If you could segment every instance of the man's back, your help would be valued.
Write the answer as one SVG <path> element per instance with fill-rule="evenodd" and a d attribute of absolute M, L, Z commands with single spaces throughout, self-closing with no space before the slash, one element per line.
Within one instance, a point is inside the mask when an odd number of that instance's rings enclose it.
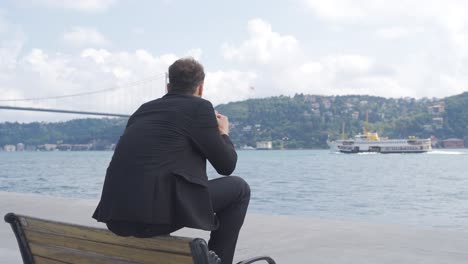
<path fill-rule="evenodd" d="M 169 82 L 167 86 L 169 93 L 162 98 L 142 105 L 130 118 L 124 133 L 120 139 L 106 174 L 101 200 L 93 216 L 98 221 L 105 222 L 110 230 L 119 235 L 127 236 L 148 237 L 171 233 L 183 227 L 211 230 L 208 248 L 218 254 L 222 260 L 222 264 L 232 264 L 239 233 L 244 221 L 250 199 L 250 186 L 239 176 L 224 177 L 208 180 L 206 173 L 206 159 L 210 162 L 220 175 L 229 175 L 235 170 L 237 155 L 233 145 L 229 138 L 229 122 L 227 116 L 215 112 L 210 102 L 202 99 L 205 75 L 203 66 L 192 58 L 184 58 L 176 61 L 169 67 Z"/>
<path fill-rule="evenodd" d="M 187 165 L 184 158 L 190 159 L 197 158 L 202 158 L 199 151 L 190 142 L 194 139 L 192 134 L 195 126 L 206 120 L 196 112 L 202 104 L 208 105 L 209 102 L 197 97 L 187 95 L 169 94 L 164 97 L 147 103 L 141 106 L 130 118 L 124 133 L 120 139 L 110 166 L 122 166 L 122 164 L 131 163 L 132 168 L 142 168 L 145 172 L 164 171 L 180 168 Z M 203 170 L 197 174 L 204 174 L 206 170 Z M 217 124 L 209 124 L 213 127 Z"/>
<path fill-rule="evenodd" d="M 207 101 L 196 96 L 177 94 L 168 94 L 162 98 L 144 104 L 132 115 L 123 134 L 118 143 L 112 160 L 108 168 L 101 201 L 93 217 L 104 222 L 111 220 L 163 225 L 178 225 L 211 230 L 217 228 L 207 188 L 206 161 L 207 157 L 220 174 L 229 174 L 234 170 L 237 158 L 234 148 L 228 137 L 219 135 L 213 106 Z"/>

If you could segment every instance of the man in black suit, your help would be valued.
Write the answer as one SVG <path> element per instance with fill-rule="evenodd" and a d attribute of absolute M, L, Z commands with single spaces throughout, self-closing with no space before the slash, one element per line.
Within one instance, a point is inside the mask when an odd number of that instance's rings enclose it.
<path fill-rule="evenodd" d="M 169 76 L 168 93 L 161 98 L 143 104 L 130 118 L 125 130 L 118 143 L 106 174 L 101 199 L 93 217 L 101 222 L 105 222 L 111 231 L 122 236 L 149 237 L 171 233 L 183 227 L 211 230 L 208 247 L 217 253 L 223 264 L 232 263 L 239 232 L 244 220 L 250 198 L 250 187 L 241 177 L 232 176 L 208 180 L 206 172 L 206 159 L 210 162 L 219 174 L 228 176 L 235 170 L 237 155 L 229 136 L 229 125 L 228 118 L 214 111 L 212 104 L 202 98 L 205 74 L 202 65 L 190 57 L 176 61 L 169 68 Z"/>

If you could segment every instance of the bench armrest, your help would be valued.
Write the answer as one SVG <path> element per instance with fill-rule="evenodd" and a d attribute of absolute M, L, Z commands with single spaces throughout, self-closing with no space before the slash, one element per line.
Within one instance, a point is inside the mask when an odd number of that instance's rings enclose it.
<path fill-rule="evenodd" d="M 27 239 L 24 233 L 23 227 L 22 227 L 19 219 L 18 216 L 13 213 L 9 213 L 4 216 L 4 218 L 5 222 L 9 223 L 11 226 L 15 235 L 20 251 L 23 261 L 23 263 L 27 264 L 31 264 L 34 263 L 33 257 L 31 253 Z"/>
<path fill-rule="evenodd" d="M 264 260 L 269 264 L 276 264 L 276 263 L 271 257 L 265 256 L 260 256 L 256 257 L 239 262 L 236 264 L 248 264 L 263 260 Z"/>

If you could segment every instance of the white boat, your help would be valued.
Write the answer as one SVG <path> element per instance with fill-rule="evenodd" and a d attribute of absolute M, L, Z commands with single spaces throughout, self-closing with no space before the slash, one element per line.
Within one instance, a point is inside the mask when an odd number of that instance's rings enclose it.
<path fill-rule="evenodd" d="M 378 134 L 374 132 L 363 132 L 365 133 L 356 135 L 354 139 L 331 141 L 327 140 L 327 143 L 332 151 L 344 153 L 367 153 L 371 152 L 378 153 L 424 153 L 432 150 L 431 139 L 419 139 L 415 137 L 410 137 L 407 139 L 395 139 L 379 138 Z"/>
<path fill-rule="evenodd" d="M 240 149 L 243 150 L 256 150 L 256 148 L 246 145 L 243 146 L 242 145 Z"/>

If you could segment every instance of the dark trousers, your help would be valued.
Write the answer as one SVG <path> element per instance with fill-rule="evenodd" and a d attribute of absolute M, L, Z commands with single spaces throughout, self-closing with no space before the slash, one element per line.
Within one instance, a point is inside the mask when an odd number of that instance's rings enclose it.
<path fill-rule="evenodd" d="M 240 229 L 242 227 L 250 199 L 250 187 L 242 178 L 235 176 L 227 176 L 208 181 L 208 187 L 212 202 L 213 209 L 217 216 L 219 221 L 219 225 L 218 229 L 211 232 L 208 245 L 209 249 L 215 252 L 221 259 L 223 264 L 232 264 L 234 254 Z M 109 221 L 106 226 L 113 232 L 121 236 L 150 237 L 167 234 L 177 231 L 180 227 L 164 225 L 153 225 L 132 223 L 117 221 Z"/>
<path fill-rule="evenodd" d="M 223 264 L 231 264 L 233 260 L 234 254 L 239 233 L 244 221 L 250 199 L 250 187 L 242 178 L 234 176 L 228 176 L 215 179 L 209 181 L 208 186 L 210 192 L 213 208 L 219 220 L 219 228 L 211 232 L 208 245 L 210 250 L 213 250 L 221 259 Z"/>

